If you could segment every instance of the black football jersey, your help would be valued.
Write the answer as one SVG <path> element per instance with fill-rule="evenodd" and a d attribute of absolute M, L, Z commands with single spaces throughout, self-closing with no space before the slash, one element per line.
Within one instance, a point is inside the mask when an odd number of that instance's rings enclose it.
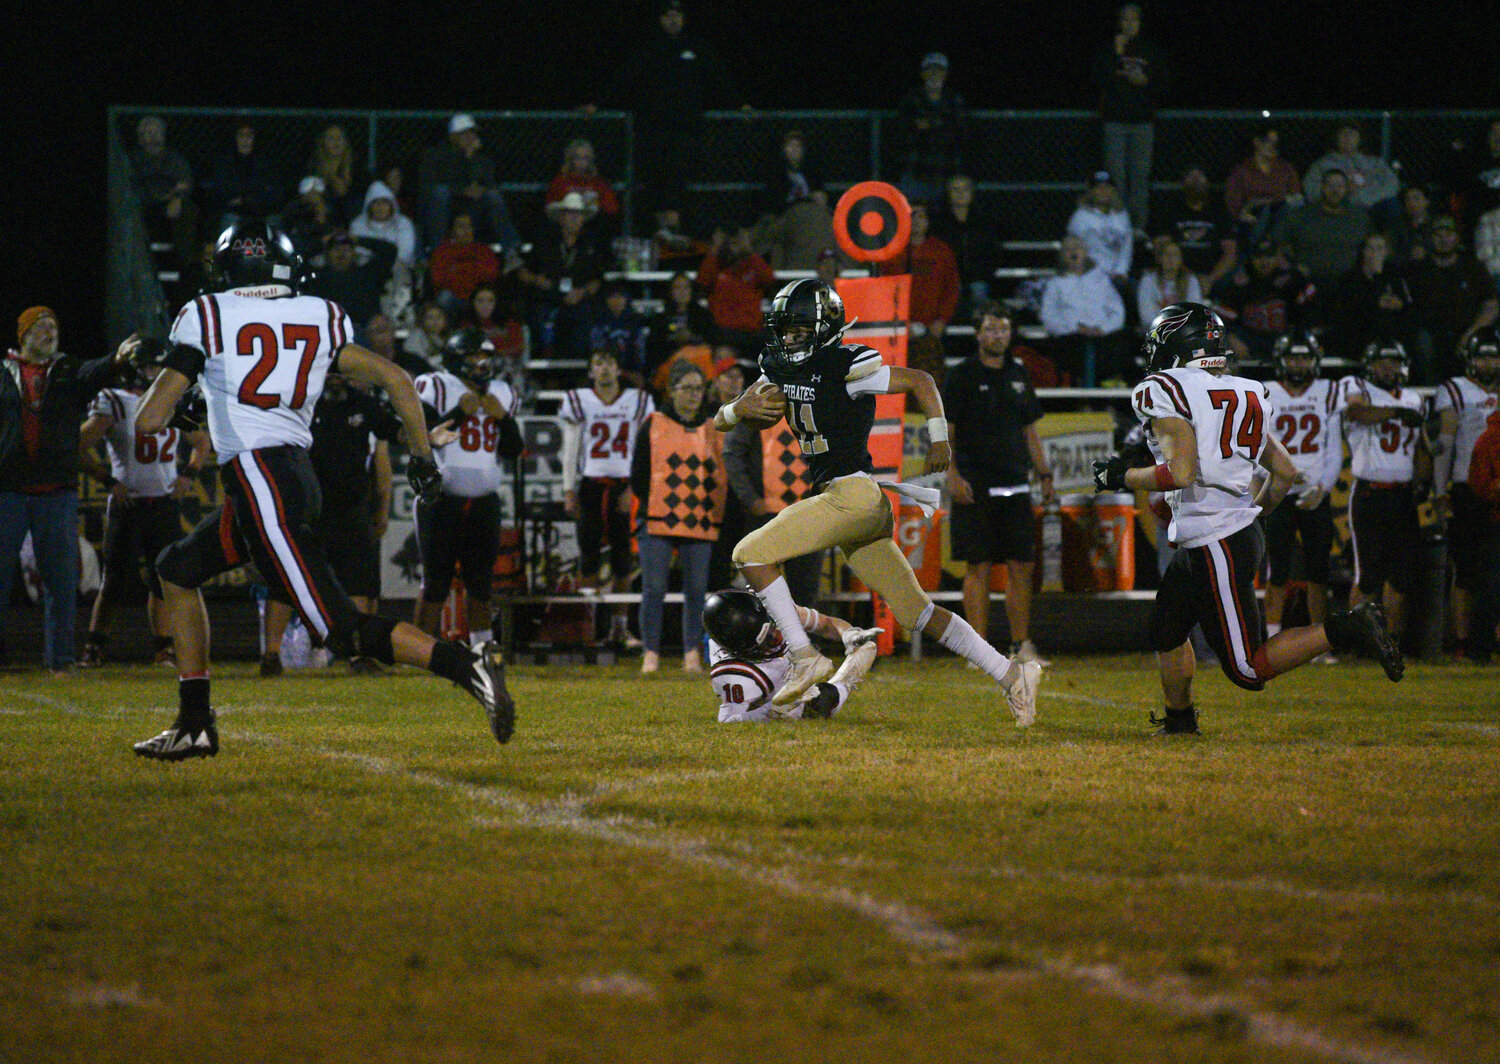
<path fill-rule="evenodd" d="M 788 401 L 787 419 L 797 437 L 814 486 L 820 486 L 836 478 L 855 473 L 874 471 L 868 443 L 875 419 L 875 396 L 871 394 L 849 395 L 849 385 L 878 371 L 884 365 L 878 352 L 868 346 L 853 344 L 822 347 L 799 365 L 762 356 L 761 369 L 766 378 L 781 388 Z"/>

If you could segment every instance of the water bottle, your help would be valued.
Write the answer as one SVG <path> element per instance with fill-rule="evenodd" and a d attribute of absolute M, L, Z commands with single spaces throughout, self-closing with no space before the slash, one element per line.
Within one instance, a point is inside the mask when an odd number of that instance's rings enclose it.
<path fill-rule="evenodd" d="M 1043 509 L 1041 536 L 1041 591 L 1060 591 L 1064 590 L 1063 575 L 1063 533 L 1060 502 L 1055 497 L 1045 503 Z"/>

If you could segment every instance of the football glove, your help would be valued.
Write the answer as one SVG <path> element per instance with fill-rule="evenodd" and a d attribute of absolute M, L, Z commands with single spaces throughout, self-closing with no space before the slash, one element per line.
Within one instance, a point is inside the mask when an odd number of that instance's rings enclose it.
<path fill-rule="evenodd" d="M 1095 490 L 1116 492 L 1125 491 L 1125 475 L 1127 467 L 1126 459 L 1121 455 L 1116 454 L 1106 459 L 1093 460 L 1092 465 L 1092 473 Z"/>
<path fill-rule="evenodd" d="M 1421 428 L 1425 420 L 1421 411 L 1415 409 L 1403 407 L 1398 409 L 1396 413 L 1396 418 L 1403 426 Z"/>
<path fill-rule="evenodd" d="M 184 432 L 195 432 L 202 429 L 206 420 L 206 402 L 200 391 L 195 387 L 183 396 L 178 402 L 168 423 L 168 427 Z"/>
<path fill-rule="evenodd" d="M 408 460 L 407 473 L 409 482 L 418 500 L 424 503 L 431 504 L 439 498 L 442 486 L 442 478 L 435 461 L 428 457 L 413 456 Z"/>

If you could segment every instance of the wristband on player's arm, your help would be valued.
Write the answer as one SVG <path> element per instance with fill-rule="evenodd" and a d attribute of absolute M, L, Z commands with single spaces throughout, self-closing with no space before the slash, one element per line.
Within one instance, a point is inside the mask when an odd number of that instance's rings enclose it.
<path fill-rule="evenodd" d="M 721 407 L 719 412 L 722 418 L 723 423 L 726 428 L 731 428 L 743 419 L 737 409 L 737 399 L 725 404 Z"/>
<path fill-rule="evenodd" d="M 948 442 L 948 423 L 944 417 L 929 417 L 926 424 L 930 443 Z"/>

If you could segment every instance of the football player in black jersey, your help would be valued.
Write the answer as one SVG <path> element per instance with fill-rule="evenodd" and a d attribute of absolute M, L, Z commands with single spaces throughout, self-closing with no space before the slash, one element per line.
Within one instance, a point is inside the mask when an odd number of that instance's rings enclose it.
<path fill-rule="evenodd" d="M 779 707 L 790 704 L 833 671 L 833 664 L 811 645 L 781 571 L 781 562 L 809 552 L 838 545 L 855 574 L 889 603 L 896 618 L 907 631 L 923 631 L 1000 681 L 1019 727 L 1033 721 L 1041 664 L 1012 662 L 987 643 L 965 620 L 933 604 L 892 538 L 895 515 L 883 489 L 874 480 L 868 441 L 874 423 L 876 394 L 912 394 L 926 416 L 932 444 L 924 471 L 928 473 L 945 471 L 951 459 L 940 393 L 929 373 L 883 364 L 878 351 L 863 345 L 841 343 L 847 328 L 842 300 L 830 285 L 811 278 L 789 283 L 773 298 L 759 380 L 715 415 L 715 427 L 725 432 L 742 419 L 766 427 L 785 416 L 800 444 L 814 492 L 741 540 L 733 552 L 734 561 L 782 631 L 794 661 L 786 679 L 771 701 Z"/>

